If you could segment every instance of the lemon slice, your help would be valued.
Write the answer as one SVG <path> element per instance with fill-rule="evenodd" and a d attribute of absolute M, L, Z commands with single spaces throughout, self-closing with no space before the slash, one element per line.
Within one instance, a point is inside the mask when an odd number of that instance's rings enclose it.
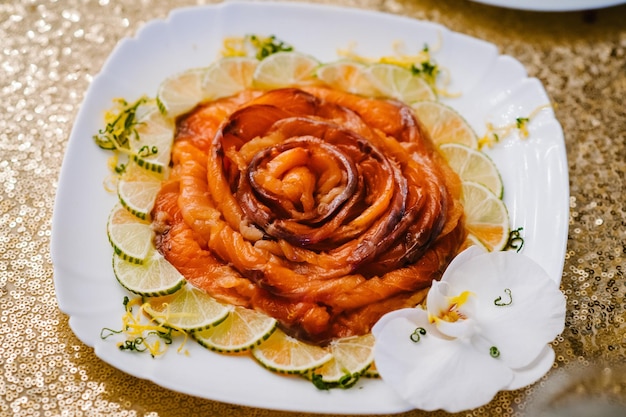
<path fill-rule="evenodd" d="M 219 324 L 225 320 L 234 307 L 220 303 L 204 291 L 193 286 L 188 283 L 178 290 L 169 295 L 154 297 L 145 297 L 143 308 L 145 312 L 158 322 L 166 326 L 185 331 L 193 331 L 202 330 Z"/>
<path fill-rule="evenodd" d="M 127 261 L 134 264 L 142 264 L 147 257 L 152 247 L 153 232 L 149 222 L 139 219 L 118 203 L 114 207 L 109 216 L 107 222 L 107 235 L 116 255 L 123 260 Z"/>
<path fill-rule="evenodd" d="M 130 291 L 137 294 L 145 296 L 157 296 L 170 294 L 179 290 L 185 281 L 184 277 L 156 250 L 152 250 L 150 254 L 142 264 L 137 264 L 129 262 L 118 256 L 113 255 L 113 268 L 115 276 L 121 285 Z"/>
<path fill-rule="evenodd" d="M 496 166 L 490 158 L 484 153 L 478 150 L 473 149 L 465 145 L 447 143 L 449 144 L 442 144 L 439 148 L 451 167 L 459 176 L 462 180 L 476 182 L 486 186 L 491 191 L 499 198 L 502 198 L 503 192 L 503 185 L 500 174 Z"/>
<path fill-rule="evenodd" d="M 263 366 L 275 372 L 289 374 L 302 374 L 317 368 L 332 359 L 332 354 L 327 350 L 321 347 L 305 343 L 287 335 L 281 329 L 276 329 L 269 338 L 251 350 L 253 357 Z"/>
<path fill-rule="evenodd" d="M 372 83 L 366 71 L 367 65 L 358 62 L 344 60 L 322 65 L 317 69 L 316 74 L 317 78 L 322 81 L 327 85 L 333 88 L 350 93 L 371 97 L 380 93 Z"/>
<path fill-rule="evenodd" d="M 118 182 L 117 191 L 120 202 L 130 213 L 143 220 L 149 219 L 156 197 L 160 189 L 162 180 L 160 175 L 139 167 L 134 163 L 129 163 L 127 167 Z"/>
<path fill-rule="evenodd" d="M 463 144 L 475 150 L 478 145 L 478 139 L 476 134 L 472 128 L 458 112 L 446 105 L 436 101 L 422 101 L 411 104 L 418 118 L 425 127 L 434 143 L 440 145 L 444 143 L 452 143 Z"/>
<path fill-rule="evenodd" d="M 132 140 L 130 143 L 132 153 L 137 164 L 147 170 L 159 173 L 164 173 L 169 165 L 170 159 L 170 155 L 174 134 L 175 126 L 172 120 L 162 115 L 155 104 L 149 103 L 138 108 L 136 114 L 137 122 L 136 131 L 138 135 L 138 140 Z"/>
<path fill-rule="evenodd" d="M 331 342 L 328 348 L 334 357 L 319 368 L 314 370 L 313 374 L 320 376 L 323 382 L 332 384 L 336 383 L 341 384 L 345 384 L 354 381 L 372 365 L 374 358 L 374 347 L 375 339 L 371 333 L 366 335 L 349 337 L 337 339 Z"/>
<path fill-rule="evenodd" d="M 505 204 L 485 186 L 481 184 L 468 181 L 464 181 L 462 185 L 463 191 L 463 201 L 466 218 L 466 228 L 470 234 L 477 239 L 490 251 L 496 251 L 501 250 L 507 245 L 509 234 L 509 222 L 508 213 Z"/>
<path fill-rule="evenodd" d="M 312 84 L 316 82 L 315 71 L 320 64 L 318 60 L 308 55 L 297 52 L 278 52 L 267 57 L 259 63 L 254 73 L 253 80 L 255 86 L 266 89 L 288 87 L 288 86 Z"/>
<path fill-rule="evenodd" d="M 203 77 L 202 83 L 206 98 L 211 100 L 215 100 L 224 97 L 231 96 L 243 90 L 252 86 L 252 81 L 254 73 L 259 61 L 257 59 L 248 57 L 226 57 L 215 62 L 208 67 Z"/>
<path fill-rule="evenodd" d="M 418 76 L 413 74 L 409 69 L 392 64 L 378 63 L 368 66 L 366 71 L 370 80 L 375 87 L 381 92 L 383 96 L 400 100 L 406 103 L 411 103 L 422 100 L 436 100 L 436 94 L 426 81 Z"/>
<path fill-rule="evenodd" d="M 193 68 L 169 77 L 162 81 L 158 88 L 156 98 L 159 110 L 164 115 L 173 119 L 191 110 L 204 100 L 206 95 L 203 86 L 203 82 L 207 68 Z"/>
<path fill-rule="evenodd" d="M 193 332 L 193 337 L 202 345 L 216 352 L 236 353 L 248 350 L 265 340 L 275 331 L 277 324 L 276 319 L 254 310 L 236 306 L 227 318 L 217 326 L 198 332 Z"/>

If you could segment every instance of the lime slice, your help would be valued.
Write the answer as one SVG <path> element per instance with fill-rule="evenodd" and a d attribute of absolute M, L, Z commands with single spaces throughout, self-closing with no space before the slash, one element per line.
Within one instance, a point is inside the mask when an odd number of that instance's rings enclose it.
<path fill-rule="evenodd" d="M 411 104 L 418 118 L 425 127 L 434 143 L 440 145 L 444 143 L 453 143 L 462 144 L 474 149 L 478 147 L 478 139 L 476 133 L 460 114 L 450 107 L 437 101 L 422 101 Z"/>
<path fill-rule="evenodd" d="M 374 358 L 374 345 L 375 339 L 371 333 L 365 335 L 342 338 L 332 341 L 328 348 L 334 357 L 319 368 L 314 370 L 313 374 L 320 376 L 323 382 L 345 384 L 353 381 L 364 372 L 372 365 Z"/>
<path fill-rule="evenodd" d="M 432 88 L 420 77 L 412 73 L 409 69 L 392 64 L 379 63 L 370 65 L 367 69 L 368 76 L 373 85 L 381 92 L 383 96 L 395 99 L 400 100 L 406 103 L 411 103 L 422 100 L 436 100 L 436 95 Z"/>
<path fill-rule="evenodd" d="M 332 354 L 327 350 L 321 347 L 305 343 L 289 336 L 279 329 L 276 329 L 269 338 L 251 350 L 253 357 L 263 366 L 275 372 L 289 374 L 300 374 L 305 373 L 321 366 L 328 361 L 332 359 Z"/>
<path fill-rule="evenodd" d="M 120 204 L 116 204 L 109 216 L 107 222 L 107 235 L 117 257 L 134 264 L 140 264 L 144 262 L 148 255 L 152 247 L 153 232 L 149 222 L 141 220 L 132 214 Z"/>
<path fill-rule="evenodd" d="M 297 52 L 279 52 L 269 56 L 261 61 L 254 72 L 253 81 L 256 87 L 268 89 L 285 87 L 297 85 L 304 85 L 316 83 L 315 70 L 320 64 L 318 60 L 308 55 Z"/>
<path fill-rule="evenodd" d="M 380 92 L 375 88 L 366 72 L 367 65 L 357 62 L 344 60 L 322 65 L 316 69 L 316 76 L 327 85 L 333 88 L 350 93 L 371 97 L 376 95 Z"/>
<path fill-rule="evenodd" d="M 193 68 L 167 78 L 159 85 L 156 98 L 160 112 L 164 115 L 173 119 L 191 110 L 201 102 L 205 100 L 205 92 L 203 88 L 203 81 L 206 72 L 206 68 Z"/>
<path fill-rule="evenodd" d="M 463 190 L 463 201 L 466 218 L 466 228 L 468 232 L 481 242 L 489 251 L 496 251 L 501 250 L 507 245 L 509 234 L 509 222 L 508 213 L 505 204 L 485 186 L 478 183 L 468 181 L 464 181 L 462 186 Z"/>
<path fill-rule="evenodd" d="M 184 277 L 156 250 L 152 250 L 149 257 L 145 260 L 143 264 L 137 264 L 129 262 L 115 255 L 113 257 L 113 268 L 115 276 L 122 286 L 134 293 L 145 296 L 157 296 L 170 294 L 179 290 L 185 281 Z"/>
<path fill-rule="evenodd" d="M 257 59 L 248 57 L 226 57 L 215 62 L 208 67 L 204 75 L 202 82 L 203 88 L 207 99 L 213 100 L 234 95 L 247 88 L 251 87 L 254 72 L 259 62 Z"/>
<path fill-rule="evenodd" d="M 227 318 L 217 326 L 198 332 L 193 332 L 193 337 L 202 345 L 213 351 L 231 353 L 236 353 L 248 350 L 264 341 L 275 331 L 277 324 L 275 319 L 257 311 L 237 306 L 236 306 Z"/>
<path fill-rule="evenodd" d="M 136 131 L 139 139 L 130 141 L 131 150 L 138 165 L 150 171 L 161 173 L 165 172 L 170 162 L 170 154 L 174 136 L 175 126 L 172 120 L 162 115 L 155 104 L 150 103 L 139 107 L 136 114 L 137 120 Z"/>
<path fill-rule="evenodd" d="M 481 247 L 484 251 L 488 251 L 488 248 L 479 240 L 474 236 L 472 234 L 468 234 L 465 240 L 462 244 L 459 250 L 459 252 L 461 252 L 471 246 L 477 246 Z"/>
<path fill-rule="evenodd" d="M 372 362 L 371 366 L 366 369 L 363 373 L 362 376 L 363 376 L 367 378 L 378 378 L 381 376 L 380 375 L 376 367 L 376 366 L 375 362 Z"/>
<path fill-rule="evenodd" d="M 156 297 L 145 297 L 143 308 L 145 312 L 158 322 L 166 326 L 185 331 L 193 331 L 202 330 L 219 324 L 225 320 L 234 307 L 220 303 L 204 291 L 193 286 L 188 283 L 174 293 L 168 295 Z"/>
<path fill-rule="evenodd" d="M 161 187 L 162 180 L 160 175 L 144 169 L 131 162 L 128 165 L 118 182 L 117 191 L 120 202 L 130 213 L 143 220 L 149 219 L 156 197 Z"/>
<path fill-rule="evenodd" d="M 459 176 L 462 180 L 476 182 L 486 186 L 491 191 L 499 198 L 502 198 L 503 192 L 503 185 L 499 171 L 491 159 L 484 153 L 478 150 L 473 149 L 465 145 L 448 143 L 449 144 L 442 144 L 439 148 L 451 167 Z"/>

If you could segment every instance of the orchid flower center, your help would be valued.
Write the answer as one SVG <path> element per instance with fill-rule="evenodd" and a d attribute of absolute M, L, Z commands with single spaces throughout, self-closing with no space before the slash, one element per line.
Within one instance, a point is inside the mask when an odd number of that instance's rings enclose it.
<path fill-rule="evenodd" d="M 429 318 L 431 323 L 435 323 L 440 321 L 444 321 L 452 323 L 456 322 L 460 320 L 464 320 L 468 317 L 459 310 L 467 301 L 472 294 L 470 291 L 464 291 L 456 296 L 450 297 L 446 297 L 448 301 L 447 308 L 440 309 L 437 315 L 429 314 Z"/>

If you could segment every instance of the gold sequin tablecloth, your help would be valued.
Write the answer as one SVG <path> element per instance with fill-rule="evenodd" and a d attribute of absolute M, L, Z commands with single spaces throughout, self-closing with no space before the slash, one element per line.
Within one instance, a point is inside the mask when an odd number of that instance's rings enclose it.
<path fill-rule="evenodd" d="M 61 163 L 71 128 L 87 88 L 118 41 L 127 36 L 133 36 L 144 23 L 155 18 L 165 18 L 172 8 L 197 4 L 192 1 L 116 0 L 15 0 L 0 3 L 0 416 L 226 416 L 230 415 L 287 416 L 302 414 L 256 409 L 210 401 L 176 393 L 128 375 L 99 360 L 91 349 L 76 339 L 56 302 L 50 248 L 52 211 Z M 566 329 L 554 343 L 557 358 L 552 371 L 532 387 L 499 394 L 489 405 L 458 415 L 479 416 L 574 415 L 574 403 L 579 411 L 590 404 L 615 408 L 626 404 L 626 298 L 626 181 L 626 5 L 586 12 L 548 13 L 514 11 L 462 0 L 331 0 L 324 2 L 393 13 L 441 23 L 450 29 L 495 43 L 503 53 L 512 55 L 542 82 L 556 106 L 555 111 L 565 133 L 570 179 L 570 228 L 561 288 L 567 297 Z M 439 415 L 414 411 L 403 414 L 408 416 Z M 556 413 L 569 408 L 569 414 Z"/>

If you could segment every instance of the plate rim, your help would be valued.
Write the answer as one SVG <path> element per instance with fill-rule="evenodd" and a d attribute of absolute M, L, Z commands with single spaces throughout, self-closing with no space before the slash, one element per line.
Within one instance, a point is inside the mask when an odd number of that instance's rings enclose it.
<path fill-rule="evenodd" d="M 509 9 L 542 12 L 571 12 L 600 9 L 626 4 L 626 0 L 521 0 L 471 0 L 471 1 L 487 5 L 501 7 Z"/>

